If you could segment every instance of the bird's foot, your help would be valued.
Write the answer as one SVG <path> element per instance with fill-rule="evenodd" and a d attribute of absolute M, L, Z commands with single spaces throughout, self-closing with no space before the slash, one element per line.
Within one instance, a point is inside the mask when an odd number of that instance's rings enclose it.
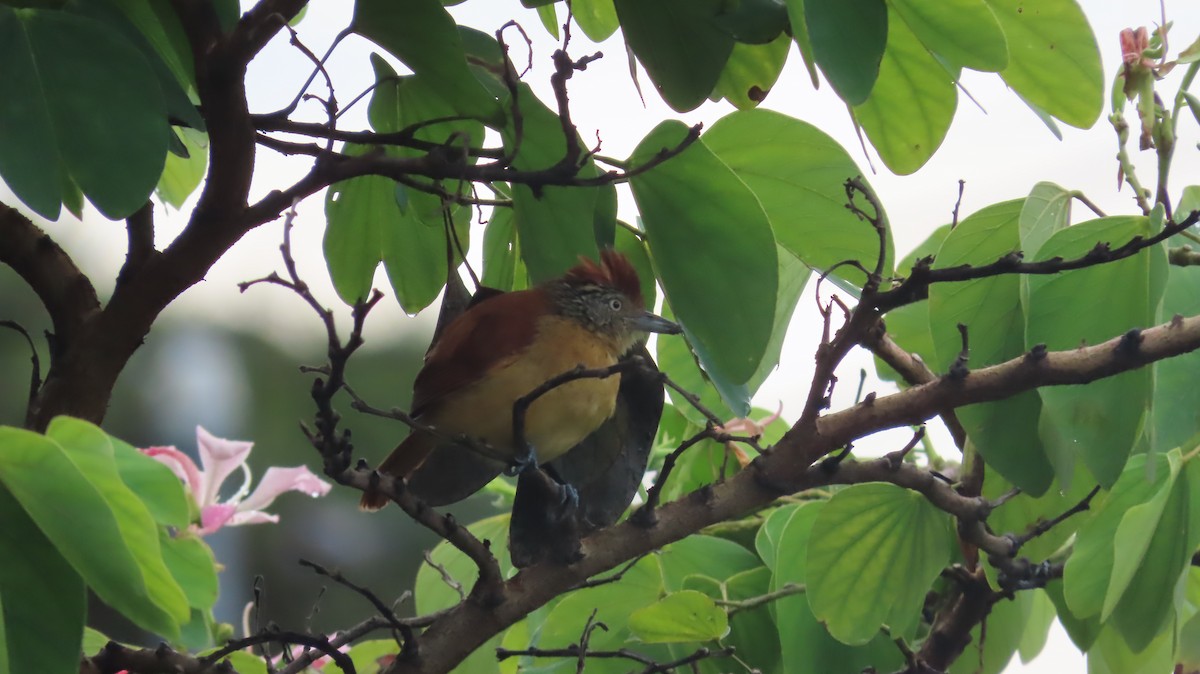
<path fill-rule="evenodd" d="M 509 476 L 518 476 L 528 471 L 536 471 L 539 467 L 536 451 L 531 445 L 527 445 L 526 450 L 513 456 L 505 470 L 505 474 Z"/>

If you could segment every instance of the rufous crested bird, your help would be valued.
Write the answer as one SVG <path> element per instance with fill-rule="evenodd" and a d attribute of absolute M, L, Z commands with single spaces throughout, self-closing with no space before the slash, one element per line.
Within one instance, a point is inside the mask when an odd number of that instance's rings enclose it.
<path fill-rule="evenodd" d="M 651 332 L 677 334 L 680 326 L 646 310 L 636 270 L 622 254 L 604 249 L 599 264 L 585 259 L 558 278 L 525 290 L 500 294 L 476 303 L 448 324 L 426 355 L 424 365 L 415 380 L 411 415 L 439 432 L 413 431 L 381 464 L 378 470 L 398 478 L 412 478 L 409 485 L 432 506 L 458 501 L 481 488 L 497 474 L 504 463 L 521 464 L 526 460 L 513 437 L 513 405 L 552 378 L 578 367 L 604 368 L 615 364 Z M 577 379 L 555 387 L 534 400 L 525 413 L 525 440 L 535 453 L 537 464 L 549 463 L 577 445 L 614 414 L 621 376 Z M 479 452 L 446 440 L 460 436 L 475 439 L 495 450 L 494 462 L 455 460 L 466 452 Z M 383 493 L 368 490 L 359 503 L 364 510 L 378 510 L 389 501 Z M 429 474 L 433 486 L 416 484 L 421 474 Z M 439 464 L 432 471 L 426 462 Z"/>

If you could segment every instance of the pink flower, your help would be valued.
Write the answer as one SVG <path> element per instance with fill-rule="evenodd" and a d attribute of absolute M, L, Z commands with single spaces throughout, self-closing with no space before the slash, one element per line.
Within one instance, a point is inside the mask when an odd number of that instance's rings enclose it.
<path fill-rule="evenodd" d="M 1147 68 L 1153 66 L 1153 59 L 1145 57 L 1144 53 L 1149 47 L 1149 36 L 1146 27 L 1140 27 L 1135 30 L 1128 28 L 1122 30 L 1119 35 L 1123 61 L 1130 66 L 1141 65 Z"/>
<path fill-rule="evenodd" d="M 776 412 L 762 419 L 755 421 L 745 417 L 733 419 L 716 428 L 716 431 L 730 435 L 752 437 L 761 436 L 768 425 L 780 418 L 783 407 L 781 401 Z M 727 450 L 732 452 L 743 469 L 748 464 L 750 459 L 743 449 L 735 442 L 730 441 L 725 443 Z"/>
<path fill-rule="evenodd" d="M 200 511 L 200 522 L 191 527 L 200 537 L 215 532 L 223 526 L 234 526 L 278 521 L 278 516 L 264 511 L 278 495 L 288 491 L 300 491 L 314 498 L 327 494 L 331 486 L 303 466 L 285 468 L 269 467 L 254 491 L 250 492 L 251 474 L 246 461 L 254 443 L 217 438 L 198 425 L 197 440 L 202 468 L 198 467 L 190 457 L 174 447 L 152 447 L 141 450 L 170 468 L 184 483 Z M 222 501 L 219 495 L 221 486 L 233 472 L 240 469 L 244 477 L 243 484 L 235 494 Z"/>

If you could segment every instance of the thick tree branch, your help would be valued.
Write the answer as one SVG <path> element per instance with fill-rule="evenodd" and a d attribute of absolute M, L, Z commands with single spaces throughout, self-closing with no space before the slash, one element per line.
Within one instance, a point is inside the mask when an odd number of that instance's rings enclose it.
<path fill-rule="evenodd" d="M 24 280 L 37 295 L 50 316 L 58 346 L 70 343 L 86 321 L 100 309 L 100 303 L 91 282 L 79 269 L 71 258 L 42 230 L 17 210 L 0 202 L 0 261 L 9 266 Z"/>
<path fill-rule="evenodd" d="M 881 322 L 874 330 L 868 331 L 864 345 L 891 368 L 899 373 L 910 386 L 933 382 L 937 377 L 919 357 L 906 351 L 893 341 L 884 330 Z M 960 452 L 964 449 L 967 437 L 965 431 L 953 410 L 948 409 L 939 413 Z"/>
<path fill-rule="evenodd" d="M 248 64 L 279 31 L 285 26 L 308 4 L 308 0 L 262 0 L 243 15 L 233 30 L 229 38 L 229 45 L 232 57 L 244 64 Z"/>

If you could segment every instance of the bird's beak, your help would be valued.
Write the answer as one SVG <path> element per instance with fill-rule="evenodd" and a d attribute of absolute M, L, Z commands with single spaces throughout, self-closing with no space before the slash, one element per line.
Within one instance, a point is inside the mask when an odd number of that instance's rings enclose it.
<path fill-rule="evenodd" d="M 667 334 L 678 334 L 682 332 L 681 328 L 678 324 L 647 311 L 633 318 L 633 326 L 637 331 Z"/>

